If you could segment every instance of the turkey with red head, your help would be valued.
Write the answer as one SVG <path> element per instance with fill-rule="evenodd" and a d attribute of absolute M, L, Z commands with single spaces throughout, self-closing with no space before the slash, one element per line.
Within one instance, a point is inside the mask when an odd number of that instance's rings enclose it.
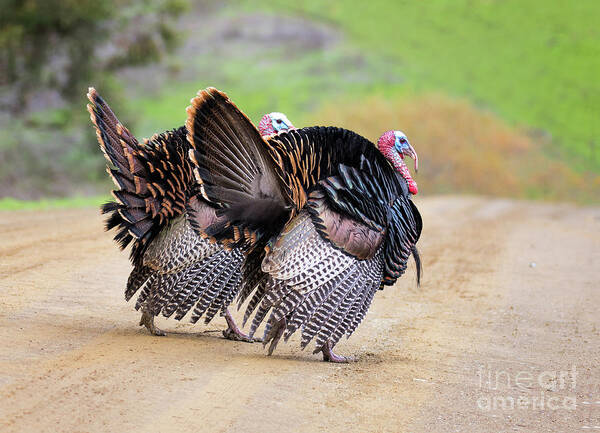
<path fill-rule="evenodd" d="M 187 129 L 194 174 L 202 186 L 202 195 L 211 202 L 219 203 L 215 222 L 204 230 L 207 236 L 229 249 L 244 249 L 243 280 L 238 302 L 241 306 L 248 298 L 244 321 L 253 316 L 250 335 L 265 321 L 264 344 L 270 343 L 270 355 L 283 335 L 286 340 L 300 328 L 303 348 L 315 340 L 315 352 L 322 352 L 326 361 L 345 362 L 346 358 L 336 355 L 332 349 L 343 335 L 350 336 L 364 317 L 376 291 L 386 285 L 392 285 L 404 272 L 411 253 L 417 262 L 417 278 L 420 278 L 420 262 L 416 248 L 422 226 L 421 216 L 410 198 L 418 189 L 404 162 L 404 156 L 413 157 L 417 169 L 417 154 L 402 131 L 390 131 L 383 134 L 376 145 L 352 131 L 334 127 L 314 127 L 288 131 L 265 139 L 225 94 L 211 87 L 198 93 L 188 110 Z"/>
<path fill-rule="evenodd" d="M 132 134 L 121 124 L 107 104 L 94 89 L 90 87 L 88 110 L 95 127 L 99 144 L 109 164 L 107 171 L 118 188 L 112 192 L 115 200 L 102 206 L 102 212 L 109 215 L 106 225 L 107 230 L 116 229 L 115 239 L 122 249 L 132 244 L 130 258 L 134 266 L 127 283 L 125 297 L 127 301 L 140 290 L 135 307 L 142 310 L 140 325 L 145 325 L 153 335 L 166 335 L 154 325 L 154 317 L 160 314 L 180 320 L 192 309 L 191 321 L 195 323 L 203 314 L 207 323 L 220 311 L 225 317 L 229 328 L 223 333 L 227 338 L 246 341 L 253 341 L 239 330 L 227 308 L 240 289 L 241 267 L 244 257 L 241 251 L 229 251 L 203 238 L 203 230 L 215 222 L 219 205 L 206 200 L 194 178 L 188 152 L 191 148 L 185 126 L 156 135 L 140 144 Z M 263 116 L 263 123 L 270 122 L 277 125 L 280 132 L 294 126 L 280 112 Z M 269 135 L 273 133 L 270 129 L 264 132 Z M 286 123 L 277 122 L 283 117 Z"/>

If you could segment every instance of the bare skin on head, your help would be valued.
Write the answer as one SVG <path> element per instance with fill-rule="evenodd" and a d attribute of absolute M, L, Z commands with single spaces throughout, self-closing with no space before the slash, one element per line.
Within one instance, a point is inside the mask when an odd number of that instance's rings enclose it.
<path fill-rule="evenodd" d="M 285 114 L 278 112 L 273 112 L 264 115 L 261 119 L 258 126 L 260 134 L 264 137 L 268 137 L 274 134 L 284 131 L 292 130 L 296 129 L 286 116 Z"/>
<path fill-rule="evenodd" d="M 414 161 L 415 172 L 418 172 L 418 157 L 416 152 L 409 142 L 405 133 L 399 130 L 390 130 L 381 135 L 377 142 L 377 146 L 381 153 L 391 162 L 394 167 L 406 180 L 411 194 L 416 195 L 418 192 L 417 184 L 412 177 L 409 170 L 404 161 L 405 156 L 411 157 Z"/>

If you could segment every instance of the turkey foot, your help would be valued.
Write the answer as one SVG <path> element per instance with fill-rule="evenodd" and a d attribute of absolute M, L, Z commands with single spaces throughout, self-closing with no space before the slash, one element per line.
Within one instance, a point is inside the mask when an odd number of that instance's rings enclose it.
<path fill-rule="evenodd" d="M 332 349 L 333 349 L 330 341 L 327 341 L 325 345 L 322 347 L 323 359 L 325 362 L 342 363 L 348 363 L 353 360 L 347 357 L 341 356 L 334 353 Z"/>
<path fill-rule="evenodd" d="M 166 333 L 154 325 L 154 315 L 151 314 L 143 310 L 142 316 L 140 320 L 139 325 L 140 326 L 144 325 L 152 335 L 159 336 L 166 336 Z"/>
<path fill-rule="evenodd" d="M 229 327 L 223 331 L 222 330 L 224 338 L 235 341 L 239 341 L 251 343 L 255 342 L 259 342 L 263 340 L 257 338 L 251 337 L 241 331 L 235 322 L 228 309 L 225 309 L 225 319 Z"/>

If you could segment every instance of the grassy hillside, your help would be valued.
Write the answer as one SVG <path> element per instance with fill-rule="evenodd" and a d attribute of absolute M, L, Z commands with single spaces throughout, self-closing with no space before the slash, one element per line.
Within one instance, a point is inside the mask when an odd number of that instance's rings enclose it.
<path fill-rule="evenodd" d="M 583 175 L 564 162 L 548 156 L 543 150 L 543 144 L 521 131 L 506 125 L 497 116 L 482 111 L 463 101 L 457 101 L 438 95 L 424 95 L 419 97 L 405 98 L 392 102 L 374 96 L 357 103 L 350 101 L 336 101 L 313 115 L 315 120 L 320 119 L 326 123 L 351 128 L 374 141 L 391 125 L 402 125 L 403 131 L 410 131 L 409 137 L 419 153 L 420 169 L 415 176 L 421 195 L 436 193 L 470 193 L 532 199 L 575 200 L 584 203 L 597 202 L 600 189 L 600 176 L 591 174 Z"/>
<path fill-rule="evenodd" d="M 109 83 L 92 83 L 102 95 L 110 94 L 109 104 L 138 138 L 183 125 L 186 117 L 185 108 L 198 89 L 213 85 L 223 90 L 256 122 L 265 112 L 282 111 L 298 126 L 337 124 L 362 132 L 374 140 L 384 129 L 403 128 L 420 152 L 423 170 L 418 177 L 424 193 L 461 192 L 598 202 L 600 195 L 600 150 L 598 144 L 600 109 L 600 32 L 592 21 L 600 13 L 600 3 L 585 0 L 571 3 L 530 0 L 383 1 L 355 2 L 303 0 L 291 4 L 282 0 L 257 0 L 250 2 L 198 3 L 179 22 L 185 41 L 181 48 L 151 67 L 126 67 Z M 0 182 L 6 194 L 28 199 L 49 195 L 69 196 L 105 194 L 110 186 L 84 109 L 86 89 L 81 89 L 81 103 L 71 116 L 58 116 L 62 111 L 45 110 L 10 127 L 0 139 L 0 155 L 12 162 L 0 167 Z"/>
<path fill-rule="evenodd" d="M 401 76 L 407 88 L 418 91 L 442 91 L 452 96 L 466 97 L 475 104 L 492 110 L 513 124 L 524 125 L 550 133 L 556 147 L 580 168 L 600 170 L 600 145 L 598 141 L 600 112 L 600 27 L 597 23 L 600 12 L 600 1 L 584 0 L 574 2 L 538 0 L 463 0 L 395 1 L 373 0 L 362 2 L 303 0 L 295 3 L 297 12 L 338 25 L 351 37 L 352 43 L 369 53 L 387 56 L 399 64 L 389 72 Z M 268 0 L 263 7 L 276 12 L 286 11 L 290 3 L 282 0 Z"/>
<path fill-rule="evenodd" d="M 143 108 L 139 130 L 144 135 L 183 123 L 185 116 L 183 109 L 197 89 L 211 84 L 226 90 L 236 103 L 256 121 L 263 112 L 282 110 L 299 126 L 315 124 L 335 124 L 354 129 L 374 139 L 386 128 L 404 128 L 421 153 L 423 170 L 419 177 L 423 192 L 468 192 L 528 198 L 572 199 L 583 202 L 596 201 L 600 185 L 600 152 L 594 153 L 594 116 L 600 116 L 599 84 L 593 77 L 594 41 L 600 41 L 583 4 L 573 7 L 556 3 L 518 2 L 439 2 L 367 2 L 356 8 L 337 1 L 327 7 L 316 1 L 300 1 L 292 12 L 283 1 L 264 3 L 263 9 L 273 14 L 271 20 L 248 8 L 247 14 L 263 21 L 261 42 L 251 30 L 228 50 L 229 56 L 220 55 L 219 48 L 192 58 L 185 66 L 195 68 L 197 79 L 171 82 L 143 100 L 131 99 L 132 105 Z M 289 39 L 301 38 L 296 17 L 303 17 L 307 26 L 319 23 L 337 31 L 337 40 L 289 50 Z M 235 23 L 246 15 L 226 8 L 221 14 Z M 316 32 L 315 28 L 307 28 L 304 33 Z M 588 3 L 589 12 L 597 6 Z"/>
<path fill-rule="evenodd" d="M 495 113 L 511 125 L 525 127 L 551 144 L 543 150 L 557 157 L 566 157 L 570 165 L 581 171 L 600 171 L 600 145 L 598 141 L 600 110 L 600 27 L 595 25 L 595 17 L 600 16 L 600 2 L 585 0 L 578 2 L 548 2 L 541 0 L 459 0 L 451 2 L 436 0 L 425 2 L 375 0 L 361 3 L 338 1 L 324 3 L 318 0 L 299 0 L 291 10 L 289 2 L 271 0 L 246 3 L 246 14 L 256 15 L 256 5 L 275 16 L 280 25 L 270 23 L 264 28 L 270 43 L 253 40 L 238 42 L 234 50 L 207 52 L 186 59 L 183 67 L 195 67 L 198 79 L 170 82 L 159 93 L 142 100 L 132 99 L 133 105 L 143 104 L 145 116 L 139 130 L 144 134 L 181 122 L 185 115 L 182 109 L 197 89 L 210 84 L 226 89 L 253 118 L 269 110 L 283 110 L 293 118 L 303 117 L 316 108 L 340 95 L 353 95 L 357 100 L 372 95 L 383 95 L 391 100 L 405 94 L 440 93 L 470 101 L 475 106 Z M 303 17 L 309 22 L 320 22 L 338 31 L 342 39 L 339 43 L 299 50 L 286 48 L 285 31 L 293 17 Z M 237 17 L 242 16 L 239 10 L 225 8 L 222 14 Z"/>

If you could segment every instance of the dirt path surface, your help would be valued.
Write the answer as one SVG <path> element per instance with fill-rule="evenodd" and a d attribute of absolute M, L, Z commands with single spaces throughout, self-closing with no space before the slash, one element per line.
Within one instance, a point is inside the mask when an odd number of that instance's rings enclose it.
<path fill-rule="evenodd" d="M 353 431 L 364 432 L 600 432 L 600 209 L 478 198 L 442 197 L 418 200 L 425 225 L 420 247 L 424 261 L 423 286 L 416 288 L 413 264 L 396 286 L 378 293 L 365 321 L 351 338 L 338 344 L 338 353 L 356 356 L 357 362 L 342 366 L 319 362 L 321 357 L 299 349 L 297 340 L 281 345 L 274 356 L 266 357 L 261 345 L 232 342 L 219 337 L 225 321 L 220 317 L 208 326 L 159 319 L 158 325 L 170 333 L 167 337 L 153 337 L 137 325 L 139 314 L 123 300 L 123 288 L 130 269 L 126 254 L 120 253 L 102 227 L 102 220 L 96 209 L 0 213 L 0 432 L 282 432 Z"/>

